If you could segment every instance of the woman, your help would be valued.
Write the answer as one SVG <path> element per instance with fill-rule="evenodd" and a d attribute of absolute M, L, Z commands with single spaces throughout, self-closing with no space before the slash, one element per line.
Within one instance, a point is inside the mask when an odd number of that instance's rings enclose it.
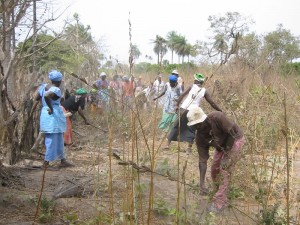
<path fill-rule="evenodd" d="M 65 132 L 66 128 L 66 119 L 64 115 L 63 110 L 60 104 L 60 98 L 63 96 L 59 87 L 61 83 L 62 79 L 62 74 L 58 71 L 54 70 L 49 73 L 49 78 L 52 83 L 50 84 L 44 84 L 40 86 L 36 99 L 37 101 L 42 100 L 42 107 L 40 117 L 40 132 L 45 134 L 45 141 L 46 151 L 44 165 L 46 168 L 49 164 L 49 162 L 59 159 L 61 160 L 60 167 L 68 167 L 73 165 L 66 161 L 65 157 L 63 133 Z"/>
<path fill-rule="evenodd" d="M 65 114 L 68 112 L 71 112 L 72 114 L 78 111 L 79 114 L 83 119 L 85 123 L 85 124 L 89 124 L 89 123 L 84 114 L 83 111 L 85 107 L 85 100 L 87 93 L 87 92 L 85 89 L 81 88 L 77 90 L 76 91 L 75 95 L 68 98 L 68 99 L 61 103 L 64 110 Z M 64 143 L 67 145 L 71 145 L 72 143 L 72 125 L 70 117 L 67 117 L 66 122 L 67 120 L 67 126 L 66 131 L 64 134 Z"/>
<path fill-rule="evenodd" d="M 212 99 L 208 91 L 202 86 L 205 80 L 204 75 L 199 73 L 194 74 L 194 84 L 187 89 L 179 98 L 177 102 L 177 108 L 185 96 L 186 98 L 182 103 L 180 107 L 180 120 L 179 119 L 176 121 L 168 137 L 167 142 L 165 149 L 168 149 L 171 141 L 178 141 L 178 136 L 180 136 L 180 142 L 188 142 L 187 153 L 191 153 L 192 149 L 192 145 L 195 137 L 195 131 L 187 125 L 188 121 L 186 116 L 189 110 L 195 107 L 199 107 L 203 98 L 217 111 L 222 111 Z"/>
<path fill-rule="evenodd" d="M 177 114 L 176 113 L 176 102 L 178 99 L 181 93 L 181 87 L 179 87 L 177 82 L 178 78 L 174 75 L 170 75 L 169 78 L 169 82 L 167 82 L 165 86 L 165 90 L 157 97 L 153 99 L 154 101 L 161 97 L 165 95 L 164 106 L 163 111 L 162 118 L 159 124 L 159 128 L 163 130 L 165 132 L 169 132 L 171 126 L 176 119 Z"/>
<path fill-rule="evenodd" d="M 93 84 L 93 88 L 94 88 L 98 90 L 98 108 L 99 108 L 101 113 L 107 111 L 108 103 L 109 100 L 108 91 L 109 84 L 106 78 L 107 78 L 107 76 L 105 72 L 101 72 L 100 76 L 100 80 L 98 80 Z"/>

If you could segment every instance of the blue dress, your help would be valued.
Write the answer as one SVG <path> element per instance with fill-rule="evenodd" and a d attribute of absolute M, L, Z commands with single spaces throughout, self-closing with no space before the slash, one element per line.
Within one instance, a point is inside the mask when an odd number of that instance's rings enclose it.
<path fill-rule="evenodd" d="M 46 84 L 43 84 L 38 91 L 42 99 L 42 106 L 40 118 L 40 132 L 45 134 L 45 144 L 46 148 L 45 161 L 53 161 L 59 159 L 65 159 L 64 148 L 64 143 L 63 134 L 66 129 L 66 119 L 64 115 L 63 110 L 60 104 L 61 90 L 57 87 L 51 87 L 47 91 L 45 90 Z M 59 98 L 56 100 L 50 100 L 53 108 L 53 114 L 49 115 L 48 112 L 49 107 L 47 105 L 44 98 L 45 94 L 49 92 L 54 92 Z"/>

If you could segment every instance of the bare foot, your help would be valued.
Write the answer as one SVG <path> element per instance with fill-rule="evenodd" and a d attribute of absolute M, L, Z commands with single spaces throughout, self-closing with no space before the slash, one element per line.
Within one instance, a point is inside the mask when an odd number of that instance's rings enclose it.
<path fill-rule="evenodd" d="M 202 186 L 200 186 L 200 195 L 208 195 L 209 191 L 206 187 Z"/>
<path fill-rule="evenodd" d="M 75 165 L 66 161 L 62 161 L 60 165 L 58 166 L 61 167 L 74 167 Z"/>

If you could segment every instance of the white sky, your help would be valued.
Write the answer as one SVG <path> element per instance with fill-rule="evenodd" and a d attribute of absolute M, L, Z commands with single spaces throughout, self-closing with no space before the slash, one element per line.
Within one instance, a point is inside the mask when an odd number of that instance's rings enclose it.
<path fill-rule="evenodd" d="M 252 30 L 259 34 L 263 34 L 275 30 L 278 24 L 283 24 L 284 29 L 289 29 L 293 35 L 300 36 L 300 0 L 294 0 L 208 0 L 206 1 L 196 0 L 107 0 L 53 0 L 57 3 L 53 8 L 58 8 L 62 11 L 66 5 L 71 5 L 60 19 L 64 19 L 71 18 L 76 11 L 79 14 L 81 22 L 85 25 L 90 25 L 93 37 L 97 40 L 105 38 L 105 45 L 109 47 L 107 54 L 119 59 L 124 63 L 128 63 L 129 35 L 129 29 L 128 20 L 130 11 L 131 15 L 130 18 L 132 26 L 132 42 L 137 45 L 141 52 L 143 57 L 147 54 L 152 56 L 155 63 L 156 59 L 151 42 L 158 35 L 165 37 L 168 32 L 174 30 L 186 37 L 190 44 L 194 44 L 196 40 L 204 40 L 209 34 L 208 29 L 209 27 L 208 16 L 213 15 L 223 15 L 227 12 L 239 12 L 242 16 L 249 17 L 256 23 L 252 25 Z"/>

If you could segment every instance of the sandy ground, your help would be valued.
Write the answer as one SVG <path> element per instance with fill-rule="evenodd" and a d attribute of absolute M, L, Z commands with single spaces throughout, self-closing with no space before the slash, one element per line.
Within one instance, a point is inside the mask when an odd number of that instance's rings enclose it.
<path fill-rule="evenodd" d="M 75 132 L 76 144 L 66 148 L 68 159 L 77 166 L 70 168 L 59 168 L 58 164 L 54 164 L 46 171 L 43 190 L 43 194 L 49 202 L 52 198 L 55 203 L 49 219 L 43 224 L 109 224 L 108 219 L 110 215 L 114 215 L 115 224 L 124 224 L 125 220 L 130 225 L 130 218 L 138 224 L 147 224 L 151 173 L 143 171 L 139 173 L 129 165 L 123 165 L 115 156 L 119 156 L 127 162 L 132 160 L 130 138 L 127 143 L 115 138 L 112 143 L 112 148 L 115 155 L 111 157 L 112 189 L 109 184 L 110 165 L 107 136 L 95 128 L 84 125 L 76 125 Z M 180 180 L 183 166 L 187 161 L 187 167 L 185 171 L 185 178 L 187 185 L 180 185 L 172 179 L 177 179 L 177 165 L 178 155 L 175 142 L 170 150 L 159 150 L 157 154 L 155 171 L 159 174 L 153 174 L 154 186 L 154 208 L 150 224 L 173 224 L 176 219 L 176 210 L 178 199 L 180 212 L 179 216 L 180 224 L 257 224 L 257 215 L 260 209 L 253 196 L 248 196 L 246 188 L 251 184 L 246 183 L 240 188 L 245 195 L 234 198 L 230 203 L 234 206 L 224 210 L 219 216 L 206 211 L 212 195 L 204 196 L 200 195 L 197 186 L 199 178 L 197 166 L 198 162 L 197 154 L 195 148 L 192 154 L 179 153 L 180 165 Z M 42 159 L 33 154 L 32 157 L 26 156 L 17 165 L 5 167 L 6 179 L 2 178 L 2 186 L 0 186 L 0 224 L 10 225 L 15 224 L 21 225 L 32 224 L 35 218 L 37 201 L 42 189 L 43 169 L 38 168 L 43 163 Z M 300 151 L 298 151 L 294 160 L 293 182 L 298 190 L 293 189 L 293 193 L 299 193 L 300 181 L 300 164 Z M 140 154 L 139 166 L 150 167 L 150 163 L 146 156 L 147 149 L 145 144 L 138 144 Z M 69 187 L 80 187 L 68 196 L 57 196 L 58 192 Z M 36 219 L 36 224 L 41 223 L 41 209 Z M 156 150 L 161 139 L 156 137 Z M 209 170 L 207 176 L 207 183 L 210 184 Z M 130 215 L 130 208 L 136 208 L 132 211 L 134 215 Z M 149 139 L 149 144 L 151 148 L 153 140 Z M 133 159 L 137 157 L 135 151 Z M 178 196 L 178 187 L 181 192 Z M 296 211 L 300 208 L 292 210 Z"/>

